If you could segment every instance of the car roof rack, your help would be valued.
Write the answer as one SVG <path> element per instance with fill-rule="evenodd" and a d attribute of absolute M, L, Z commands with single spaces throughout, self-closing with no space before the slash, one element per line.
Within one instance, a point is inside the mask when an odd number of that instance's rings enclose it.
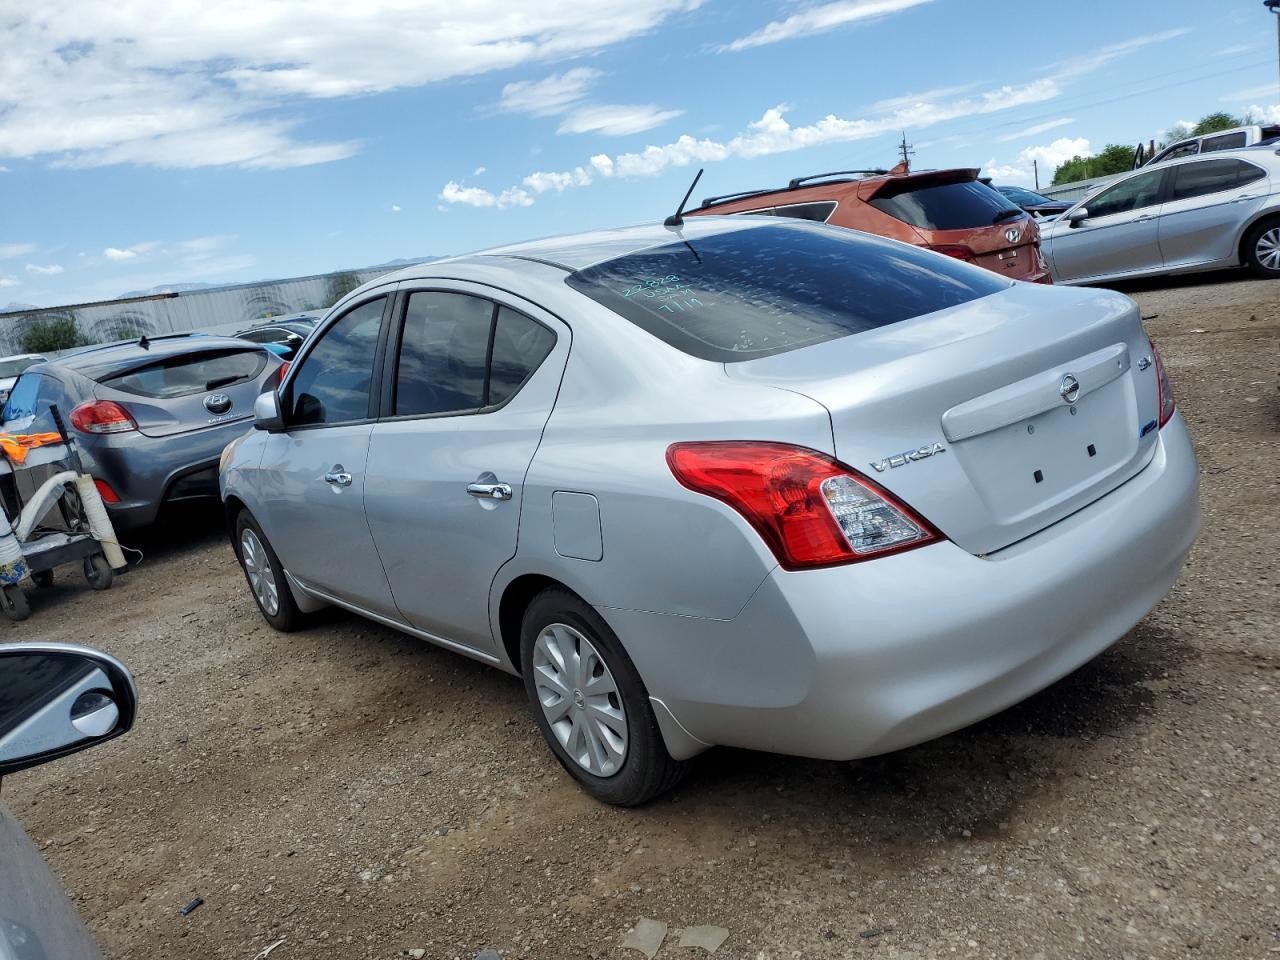
<path fill-rule="evenodd" d="M 851 177 L 851 175 L 878 176 L 887 175 L 890 171 L 880 168 L 873 169 L 863 169 L 835 171 L 791 179 L 786 189 L 793 190 L 797 189 L 802 185 L 812 181 L 838 177 Z"/>
<path fill-rule="evenodd" d="M 700 209 L 738 199 L 743 199 L 753 196 L 779 192 L 775 189 L 755 189 L 708 197 L 703 200 L 700 205 Z"/>

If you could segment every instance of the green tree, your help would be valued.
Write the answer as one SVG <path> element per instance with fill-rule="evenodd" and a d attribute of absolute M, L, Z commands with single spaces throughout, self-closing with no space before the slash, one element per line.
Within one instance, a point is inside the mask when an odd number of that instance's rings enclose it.
<path fill-rule="evenodd" d="M 82 334 L 79 328 L 77 318 L 74 312 L 66 312 L 35 321 L 24 332 L 21 339 L 23 350 L 29 353 L 44 353 L 68 349 L 88 345 L 91 341 Z"/>
<path fill-rule="evenodd" d="M 1201 118 L 1191 131 L 1191 136 L 1201 136 L 1244 125 L 1242 119 L 1234 117 L 1227 113 L 1220 111 L 1208 114 Z"/>
<path fill-rule="evenodd" d="M 1053 185 L 1113 175 L 1125 172 L 1132 168 L 1134 148 L 1125 145 L 1109 144 L 1100 153 L 1086 157 L 1076 156 L 1056 167 L 1052 181 Z"/>
<path fill-rule="evenodd" d="M 347 271 L 330 274 L 327 283 L 327 292 L 330 306 L 361 285 L 359 278 L 355 273 Z"/>

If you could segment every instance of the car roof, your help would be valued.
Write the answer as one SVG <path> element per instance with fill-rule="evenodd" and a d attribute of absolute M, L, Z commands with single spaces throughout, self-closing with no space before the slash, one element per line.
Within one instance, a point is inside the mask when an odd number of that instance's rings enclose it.
<path fill-rule="evenodd" d="M 223 348 L 242 350 L 263 349 L 259 346 L 233 337 L 214 336 L 199 334 L 175 334 L 117 342 L 93 347 L 59 358 L 55 364 L 92 378 L 136 361 L 154 361 L 167 359 L 185 354 Z"/>

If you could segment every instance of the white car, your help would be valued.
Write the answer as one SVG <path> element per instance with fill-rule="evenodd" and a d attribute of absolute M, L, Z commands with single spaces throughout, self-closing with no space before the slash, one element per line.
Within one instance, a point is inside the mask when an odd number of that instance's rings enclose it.
<path fill-rule="evenodd" d="M 1280 155 L 1274 147 L 1264 146 L 1161 162 L 1108 182 L 1052 222 L 1041 225 L 1041 246 L 1056 283 L 1072 284 L 1100 282 L 1160 274 L 1182 273 L 1246 266 L 1264 278 L 1280 279 Z"/>
<path fill-rule="evenodd" d="M 36 364 L 47 360 L 46 356 L 39 354 L 20 354 L 7 357 L 0 358 L 0 407 L 6 402 L 10 393 L 18 378 L 26 369 Z"/>

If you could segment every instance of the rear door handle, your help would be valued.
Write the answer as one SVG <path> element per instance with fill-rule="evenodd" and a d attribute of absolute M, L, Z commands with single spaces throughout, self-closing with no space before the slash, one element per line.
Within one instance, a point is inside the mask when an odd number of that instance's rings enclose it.
<path fill-rule="evenodd" d="M 1231 202 L 1238 203 L 1256 199 L 1261 195 L 1245 195 L 1236 198 Z"/>
<path fill-rule="evenodd" d="M 511 486 L 505 483 L 491 482 L 475 482 L 467 485 L 467 493 L 473 497 L 484 499 L 500 500 L 504 501 L 512 499 L 513 494 Z"/>
<path fill-rule="evenodd" d="M 342 470 L 340 465 L 332 471 L 325 474 L 324 480 L 331 485 L 345 487 L 350 486 L 352 482 L 352 475 Z"/>

